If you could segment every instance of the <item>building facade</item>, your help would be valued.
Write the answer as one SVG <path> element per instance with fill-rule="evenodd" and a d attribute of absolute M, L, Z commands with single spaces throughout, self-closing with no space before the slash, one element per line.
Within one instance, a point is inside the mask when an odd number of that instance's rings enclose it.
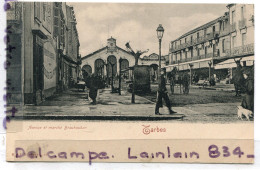
<path fill-rule="evenodd" d="M 16 47 L 12 50 L 8 50 L 6 55 L 13 56 L 9 58 L 10 63 L 14 63 L 7 69 L 7 79 L 11 78 L 12 84 L 15 87 L 9 92 L 13 94 L 10 98 L 9 103 L 30 104 L 39 104 L 46 98 L 51 96 L 56 92 L 59 87 L 59 79 L 63 71 L 59 67 L 60 62 L 59 59 L 59 52 L 61 40 L 61 35 L 57 33 L 55 16 L 57 16 L 56 10 L 57 4 L 52 2 L 13 2 L 11 5 L 11 9 L 7 11 L 7 24 L 10 29 L 8 33 L 9 41 L 7 47 L 10 46 Z M 74 55 L 79 55 L 76 50 Z"/>
<path fill-rule="evenodd" d="M 121 57 L 121 70 L 123 70 L 127 69 L 135 64 L 135 59 L 133 55 L 129 52 L 121 48 L 116 45 L 116 39 L 112 38 L 107 39 L 107 46 L 100 49 L 94 52 L 83 57 L 82 58 L 82 71 L 83 73 L 87 73 L 88 75 L 95 74 L 100 76 L 104 78 L 111 78 L 113 73 L 113 77 L 119 75 L 119 68 L 120 66 L 119 61 Z"/>
<path fill-rule="evenodd" d="M 244 66 L 248 66 L 252 65 L 254 50 L 254 28 L 252 20 L 253 12 L 253 5 L 243 4 L 231 4 L 227 6 L 228 10 L 224 15 L 212 21 L 186 33 L 170 43 L 169 56 L 169 63 L 166 68 L 169 73 L 175 66 L 179 72 L 192 71 L 192 74 L 196 74 L 200 76 L 200 79 L 207 79 L 214 74 L 219 79 L 223 79 L 227 77 L 230 71 L 229 70 L 236 67 L 235 60 L 240 59 Z"/>

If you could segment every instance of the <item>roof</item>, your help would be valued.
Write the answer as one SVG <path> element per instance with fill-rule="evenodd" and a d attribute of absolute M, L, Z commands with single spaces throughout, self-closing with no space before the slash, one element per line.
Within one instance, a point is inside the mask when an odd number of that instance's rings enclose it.
<path fill-rule="evenodd" d="M 81 60 L 86 59 L 104 50 L 108 48 L 106 47 L 108 46 L 104 47 L 100 49 L 99 48 L 96 52 L 95 50 L 94 52 L 87 55 L 81 58 L 83 59 Z M 133 55 L 131 53 L 117 46 L 116 45 L 117 49 L 118 49 L 122 51 L 131 55 Z"/>
<path fill-rule="evenodd" d="M 207 23 L 192 30 L 184 34 L 178 38 L 170 42 L 173 42 L 181 39 L 182 38 L 183 38 L 198 31 L 208 27 L 211 25 L 212 25 L 218 22 L 223 16 L 219 17 L 216 19 Z"/>
<path fill-rule="evenodd" d="M 87 55 L 83 57 L 82 56 L 82 60 L 85 59 L 86 59 L 97 53 L 98 53 L 107 48 L 107 47 L 108 46 L 104 47 L 96 51 L 94 51 L 94 52 Z"/>

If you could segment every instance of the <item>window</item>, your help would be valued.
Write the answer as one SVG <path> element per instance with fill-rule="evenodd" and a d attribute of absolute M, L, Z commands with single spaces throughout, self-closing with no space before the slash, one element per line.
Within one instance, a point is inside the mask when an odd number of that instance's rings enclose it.
<path fill-rule="evenodd" d="M 185 51 L 185 59 L 187 59 L 187 51 Z"/>
<path fill-rule="evenodd" d="M 180 39 L 180 41 L 180 46 L 182 43 Z"/>
<path fill-rule="evenodd" d="M 191 44 L 193 41 L 193 36 L 191 36 Z"/>
<path fill-rule="evenodd" d="M 180 52 L 180 60 L 182 60 L 182 52 Z"/>
<path fill-rule="evenodd" d="M 225 39 L 223 39 L 222 42 L 222 53 L 225 53 Z"/>
<path fill-rule="evenodd" d="M 222 24 L 222 30 L 226 29 L 225 28 L 225 21 L 223 21 Z"/>
<path fill-rule="evenodd" d="M 232 47 L 233 49 L 236 45 L 236 36 L 233 36 L 232 39 Z"/>
<path fill-rule="evenodd" d="M 235 22 L 234 23 L 235 20 L 235 11 L 232 11 L 232 26 Z"/>
<path fill-rule="evenodd" d="M 207 54 L 207 47 L 205 47 L 205 57 Z"/>
<path fill-rule="evenodd" d="M 197 55 L 199 58 L 200 54 L 200 49 L 198 47 L 197 51 Z"/>
<path fill-rule="evenodd" d="M 246 45 L 246 33 L 243 33 L 242 36 L 242 46 Z"/>
<path fill-rule="evenodd" d="M 187 42 L 187 38 L 185 38 L 185 44 Z"/>
<path fill-rule="evenodd" d="M 191 58 L 193 58 L 193 49 L 191 49 Z"/>
<path fill-rule="evenodd" d="M 199 38 L 199 32 L 197 32 L 197 38 Z"/>

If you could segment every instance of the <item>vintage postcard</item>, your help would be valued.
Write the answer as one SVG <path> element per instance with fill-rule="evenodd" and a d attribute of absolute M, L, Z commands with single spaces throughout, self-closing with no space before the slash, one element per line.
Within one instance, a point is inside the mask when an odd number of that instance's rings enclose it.
<path fill-rule="evenodd" d="M 4 8 L 6 12 L 6 60 L 5 67 L 7 75 L 5 101 L 6 116 L 3 122 L 7 133 L 6 161 L 82 161 L 91 164 L 98 162 L 157 162 L 206 163 L 254 163 L 254 30 L 254 4 L 190 4 L 168 3 L 95 3 L 73 2 L 23 2 L 6 0 Z"/>

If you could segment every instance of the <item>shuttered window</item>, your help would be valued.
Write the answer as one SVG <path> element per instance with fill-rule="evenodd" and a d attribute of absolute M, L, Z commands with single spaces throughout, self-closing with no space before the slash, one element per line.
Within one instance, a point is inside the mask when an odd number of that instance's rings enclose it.
<path fill-rule="evenodd" d="M 57 2 L 56 2 L 54 6 L 54 23 L 53 21 L 54 29 L 54 35 L 55 37 L 59 35 L 59 24 L 60 20 L 59 13 L 59 6 Z"/>

